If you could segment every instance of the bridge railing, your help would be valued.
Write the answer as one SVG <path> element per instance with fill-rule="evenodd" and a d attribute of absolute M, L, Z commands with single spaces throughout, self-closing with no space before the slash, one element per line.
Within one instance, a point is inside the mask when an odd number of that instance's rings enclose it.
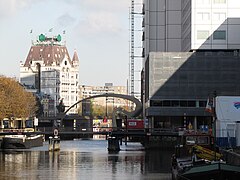
<path fill-rule="evenodd" d="M 10 128 L 0 128 L 0 132 L 12 132 L 16 133 L 29 132 L 33 132 L 34 130 L 34 128 L 26 128 L 22 129 Z"/>
<path fill-rule="evenodd" d="M 90 127 L 86 128 L 76 127 L 58 127 L 59 133 L 101 133 L 101 132 L 104 133 L 109 132 L 116 131 L 124 133 L 135 133 L 137 134 L 138 132 L 142 134 L 146 133 L 148 135 L 155 134 L 153 135 L 162 134 L 175 134 L 179 133 L 172 129 L 158 128 L 137 128 L 128 128 L 126 129 L 125 127 L 121 128 L 111 127 Z M 0 127 L 0 132 L 7 132 L 11 133 L 12 132 L 22 134 L 20 133 L 26 132 L 30 132 L 37 131 L 48 134 L 54 133 L 53 132 L 55 128 L 53 127 L 37 127 L 36 129 L 32 128 L 18 129 L 1 129 Z"/>

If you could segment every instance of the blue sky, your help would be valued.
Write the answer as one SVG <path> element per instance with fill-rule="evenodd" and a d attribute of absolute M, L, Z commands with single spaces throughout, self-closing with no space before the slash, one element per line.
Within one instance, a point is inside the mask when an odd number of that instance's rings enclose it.
<path fill-rule="evenodd" d="M 38 35 L 42 33 L 51 36 L 63 33 L 64 29 L 67 32 L 63 36 L 63 40 L 66 40 L 66 45 L 71 56 L 72 57 L 75 48 L 77 52 L 80 60 L 80 83 L 87 85 L 104 85 L 105 82 L 111 82 L 115 85 L 126 85 L 129 74 L 129 14 L 130 0 L 0 0 L 0 60 L 1 64 L 0 69 L 0 74 L 10 77 L 19 77 L 19 65 L 20 61 L 25 61 L 31 45 L 31 41 L 37 39 Z M 53 28 L 52 32 L 48 31 Z"/>

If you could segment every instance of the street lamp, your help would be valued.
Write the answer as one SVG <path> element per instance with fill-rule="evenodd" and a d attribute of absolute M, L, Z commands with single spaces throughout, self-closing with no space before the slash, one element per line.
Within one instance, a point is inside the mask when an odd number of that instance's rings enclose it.
<path fill-rule="evenodd" d="M 106 114 L 105 114 L 107 118 L 108 111 L 107 106 L 107 104 L 108 98 L 106 96 Z"/>
<path fill-rule="evenodd" d="M 184 113 L 184 130 L 186 130 L 187 123 L 186 120 L 186 113 Z"/>
<path fill-rule="evenodd" d="M 107 103 L 108 101 L 108 97 L 106 95 L 106 117 L 107 119 L 108 111 Z M 105 86 L 106 90 L 106 94 L 108 94 L 108 87 Z"/>

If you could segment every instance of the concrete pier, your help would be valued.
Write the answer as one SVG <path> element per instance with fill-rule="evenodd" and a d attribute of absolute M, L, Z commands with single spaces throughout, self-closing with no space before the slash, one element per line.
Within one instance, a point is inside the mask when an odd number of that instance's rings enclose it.
<path fill-rule="evenodd" d="M 108 151 L 120 151 L 120 147 L 118 138 L 116 137 L 109 137 L 108 140 Z"/>
<path fill-rule="evenodd" d="M 224 160 L 229 164 L 233 165 L 240 166 L 240 153 L 236 152 L 235 152 L 231 150 L 220 150 L 224 157 Z M 240 150 L 238 151 L 240 152 Z"/>
<path fill-rule="evenodd" d="M 56 151 L 60 150 L 60 137 L 59 136 L 55 136 L 53 137 L 49 137 L 49 146 L 48 147 L 49 151 Z"/>

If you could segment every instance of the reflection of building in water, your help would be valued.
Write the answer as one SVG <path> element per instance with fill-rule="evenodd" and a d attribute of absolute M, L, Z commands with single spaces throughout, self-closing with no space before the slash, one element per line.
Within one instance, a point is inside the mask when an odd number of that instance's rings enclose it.
<path fill-rule="evenodd" d="M 0 153 L 0 155 L 1 163 L 5 162 L 5 166 L 1 164 L 0 172 L 1 172 L 0 179 L 6 179 L 7 176 L 9 180 L 10 179 L 14 179 L 17 177 L 21 177 L 21 179 L 39 179 L 39 174 L 33 173 L 29 173 L 29 171 L 36 170 L 40 169 L 41 164 L 41 160 L 45 158 L 41 157 L 42 154 L 43 156 L 44 152 L 36 151 L 22 151 L 24 152 L 12 153 Z M 1 175 L 5 174 L 2 177 Z M 14 173 L 14 177 L 13 175 Z"/>

